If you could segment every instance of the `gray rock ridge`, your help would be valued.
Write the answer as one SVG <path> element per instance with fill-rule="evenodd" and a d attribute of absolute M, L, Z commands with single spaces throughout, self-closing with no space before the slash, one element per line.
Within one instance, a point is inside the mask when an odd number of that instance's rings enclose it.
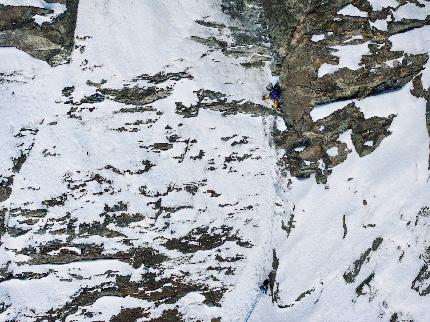
<path fill-rule="evenodd" d="M 45 15 L 53 12 L 50 10 L 27 6 L 10 6 L 0 5 L 0 46 L 5 47 L 15 47 L 27 53 L 37 59 L 44 60 L 52 66 L 60 65 L 69 61 L 71 52 L 74 48 L 74 38 L 79 0 L 62 0 L 57 2 L 66 5 L 66 11 L 58 16 L 51 22 L 45 22 L 39 26 L 33 19 L 35 15 Z"/>
<path fill-rule="evenodd" d="M 428 54 L 410 55 L 400 51 L 391 51 L 392 45 L 388 37 L 430 24 L 430 16 L 423 20 L 407 19 L 388 22 L 386 31 L 378 30 L 370 24 L 378 19 L 387 19 L 395 8 L 387 8 L 375 12 L 366 0 L 338 0 L 329 2 L 314 0 L 297 1 L 293 0 L 263 0 L 269 30 L 272 37 L 276 62 L 273 67 L 273 72 L 279 75 L 281 85 L 283 89 L 283 98 L 290 131 L 306 142 L 306 137 L 322 137 L 323 142 L 332 141 L 329 133 L 319 133 L 317 125 L 310 116 L 311 111 L 319 105 L 350 99 L 359 99 L 399 89 L 414 79 L 423 69 L 428 60 Z M 318 75 L 318 71 L 323 64 L 338 65 L 339 59 L 335 54 L 334 46 L 367 44 L 370 53 L 363 55 L 358 69 L 340 68 L 332 73 Z M 363 17 L 336 14 L 337 12 L 348 4 L 352 4 L 369 16 Z M 304 173 L 316 173 L 303 165 L 297 172 L 297 162 L 286 162 L 284 166 L 300 177 Z M 376 122 L 372 131 L 381 132 L 380 123 Z M 286 133 L 277 140 L 282 147 L 281 138 L 291 140 Z M 330 121 L 332 126 L 345 120 L 334 119 Z M 312 41 L 313 34 L 322 37 L 317 41 Z M 286 155 L 286 159 L 291 161 L 291 155 Z M 311 144 L 313 150 L 317 150 L 317 147 Z M 298 159 L 303 163 L 307 159 Z M 316 175 L 324 180 L 324 176 Z M 389 63 L 398 59 L 394 64 Z M 381 131 L 388 135 L 388 131 Z M 364 155 L 357 150 L 360 156 Z"/>

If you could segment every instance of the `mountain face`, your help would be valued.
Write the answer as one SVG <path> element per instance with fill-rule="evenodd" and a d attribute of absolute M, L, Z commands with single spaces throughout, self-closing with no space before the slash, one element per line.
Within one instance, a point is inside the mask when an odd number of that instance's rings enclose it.
<path fill-rule="evenodd" d="M 430 241 L 429 136 L 430 126 L 430 2 L 423 0 L 218 0 L 156 1 L 0 0 L 0 112 L 2 117 L 0 167 L 0 321 L 427 321 L 430 314 Z M 282 89 L 281 112 L 262 100 L 267 83 L 279 81 Z M 266 295 L 258 290 L 266 278 L 270 287 Z"/>

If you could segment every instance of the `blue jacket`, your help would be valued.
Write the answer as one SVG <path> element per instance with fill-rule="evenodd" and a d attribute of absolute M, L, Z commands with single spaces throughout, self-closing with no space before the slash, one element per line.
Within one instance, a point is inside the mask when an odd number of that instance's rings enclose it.
<path fill-rule="evenodd" d="M 280 100 L 281 94 L 281 89 L 278 83 L 276 83 L 273 87 L 269 94 L 269 97 L 274 100 Z"/>

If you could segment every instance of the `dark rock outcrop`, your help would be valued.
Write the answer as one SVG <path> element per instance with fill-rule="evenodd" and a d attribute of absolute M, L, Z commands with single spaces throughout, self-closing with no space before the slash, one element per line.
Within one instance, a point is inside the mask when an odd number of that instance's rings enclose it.
<path fill-rule="evenodd" d="M 45 22 L 39 26 L 34 20 L 34 16 L 39 15 L 48 15 L 53 11 L 41 8 L 23 6 L 8 6 L 0 5 L 0 46 L 7 47 L 15 47 L 29 54 L 35 58 L 46 61 L 53 66 L 67 62 L 74 47 L 74 38 L 79 0 L 60 0 L 56 2 L 66 5 L 66 11 L 58 16 L 51 22 Z"/>

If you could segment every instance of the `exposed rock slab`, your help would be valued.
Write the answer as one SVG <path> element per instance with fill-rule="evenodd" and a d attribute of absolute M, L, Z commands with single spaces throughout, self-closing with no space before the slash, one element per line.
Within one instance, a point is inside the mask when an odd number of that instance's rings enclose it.
<path fill-rule="evenodd" d="M 39 8 L 24 6 L 8 6 L 0 5 L 0 46 L 7 47 L 15 47 L 29 54 L 35 58 L 46 61 L 53 66 L 67 62 L 74 47 L 74 34 L 76 23 L 79 0 L 62 0 L 58 2 L 66 5 L 66 11 L 51 22 L 46 22 L 39 26 L 34 20 L 34 16 L 39 15 L 45 15 L 51 12 L 50 10 Z"/>

